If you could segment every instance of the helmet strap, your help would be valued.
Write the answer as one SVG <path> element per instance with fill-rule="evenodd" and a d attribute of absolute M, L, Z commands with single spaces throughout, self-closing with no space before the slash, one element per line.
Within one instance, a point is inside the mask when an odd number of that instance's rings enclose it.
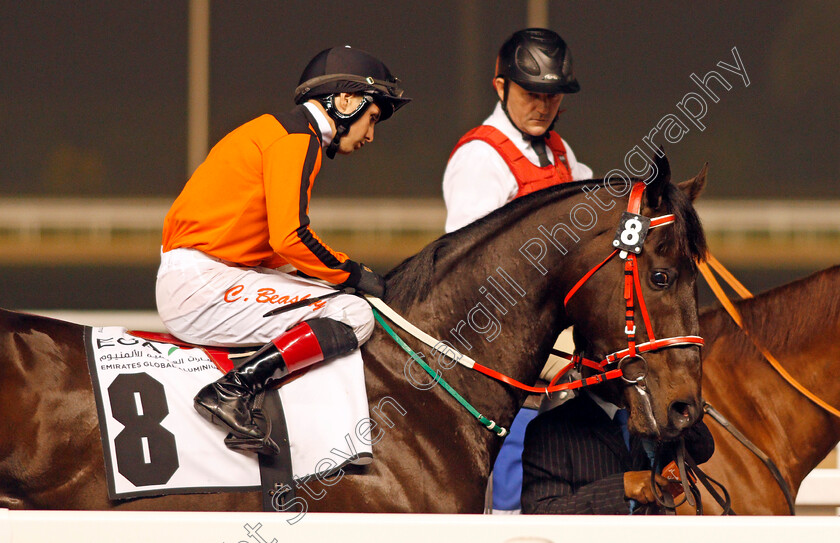
<path fill-rule="evenodd" d="M 553 129 L 560 115 L 564 110 L 559 110 L 552 122 L 542 136 L 533 136 L 521 130 L 516 124 L 510 116 L 507 106 L 510 84 L 510 80 L 506 76 L 504 80 L 503 97 L 501 101 L 501 106 L 503 111 L 513 126 L 515 128 L 520 132 L 527 141 L 531 141 L 535 139 L 543 138 L 547 138 L 549 134 Z"/>
<path fill-rule="evenodd" d="M 503 92 L 502 103 L 502 107 L 507 115 L 507 104 L 509 93 L 510 84 L 510 80 L 506 77 L 504 79 Z"/>
<path fill-rule="evenodd" d="M 329 159 L 334 159 L 335 156 L 339 148 L 339 141 L 342 136 L 346 133 L 347 129 L 344 125 L 336 127 L 336 133 L 330 143 L 327 147 L 325 152 Z"/>
<path fill-rule="evenodd" d="M 326 149 L 327 158 L 333 159 L 339 148 L 339 141 L 349 130 L 352 125 L 364 112 L 373 102 L 373 96 L 369 94 L 363 94 L 361 103 L 351 112 L 347 114 L 340 112 L 336 106 L 335 102 L 336 94 L 331 94 L 318 98 L 329 116 L 334 122 L 336 126 L 336 132 L 331 142 Z"/>
<path fill-rule="evenodd" d="M 520 132 L 526 140 L 530 141 L 533 137 L 520 129 L 513 120 L 510 115 L 507 107 L 507 103 L 509 95 L 510 83 L 510 79 L 506 77 L 503 77 L 504 83 L 501 104 L 502 109 L 508 119 L 516 130 Z"/>

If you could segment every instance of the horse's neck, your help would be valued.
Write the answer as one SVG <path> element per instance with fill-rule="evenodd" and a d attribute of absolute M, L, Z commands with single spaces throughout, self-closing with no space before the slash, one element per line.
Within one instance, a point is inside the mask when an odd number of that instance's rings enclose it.
<path fill-rule="evenodd" d="M 512 212 L 500 212 L 441 240 L 418 255 L 417 260 L 401 272 L 413 276 L 424 274 L 422 293 L 408 297 L 394 293 L 394 307 L 420 328 L 482 364 L 529 385 L 534 384 L 559 333 L 569 324 L 563 305 L 563 296 L 583 274 L 582 267 L 592 265 L 605 256 L 589 247 L 589 241 L 597 234 L 591 230 L 575 232 L 576 240 L 571 240 L 561 233 L 553 241 L 546 236 L 561 222 L 568 223 L 569 212 L 585 193 L 570 188 L 565 198 L 556 198 L 542 206 L 534 198 L 530 209 L 517 206 Z M 493 385 L 489 378 L 477 376 L 472 372 L 451 370 L 443 376 L 454 385 L 482 389 L 470 391 L 480 411 L 497 412 L 501 409 L 513 417 L 515 405 L 524 401 L 524 396 L 505 385 Z M 393 281 L 397 288 L 410 287 L 403 278 Z M 533 257 L 541 248 L 545 251 L 539 258 Z M 563 243 L 562 251 L 556 244 Z"/>
<path fill-rule="evenodd" d="M 529 225 L 526 220 L 515 232 L 505 231 L 487 239 L 479 251 L 468 251 L 452 256 L 435 270 L 436 279 L 430 290 L 420 302 L 403 309 L 411 320 L 440 339 L 448 342 L 460 352 L 496 370 L 532 384 L 541 369 L 556 338 L 569 324 L 563 305 L 563 296 L 580 277 L 579 267 L 570 265 L 585 251 L 586 240 L 569 245 L 565 255 L 543 239 L 543 243 L 549 251 L 538 267 L 518 250 L 534 236 L 539 236 L 537 221 Z M 436 276 L 442 267 L 446 273 Z"/>
<path fill-rule="evenodd" d="M 748 436 L 774 458 L 783 458 L 790 479 L 797 486 L 840 440 L 840 418 L 831 415 L 789 384 L 754 347 L 723 311 L 704 316 L 703 333 L 717 338 L 704 362 L 704 394 L 709 402 L 746 433 L 751 429 L 756 433 Z M 840 286 L 840 270 L 834 269 L 739 304 L 746 328 L 759 344 L 768 350 L 787 372 L 803 386 L 833 407 L 840 408 L 840 390 L 834 378 L 840 368 L 840 314 L 834 294 Z"/>

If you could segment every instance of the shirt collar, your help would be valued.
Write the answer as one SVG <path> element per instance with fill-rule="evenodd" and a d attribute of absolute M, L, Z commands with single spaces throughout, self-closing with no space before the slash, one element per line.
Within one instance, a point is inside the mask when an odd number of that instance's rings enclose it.
<path fill-rule="evenodd" d="M 614 419 L 616 413 L 620 408 L 616 405 L 606 401 L 594 393 L 590 391 L 585 391 L 589 396 L 610 418 L 610 419 Z"/>
<path fill-rule="evenodd" d="M 317 127 L 321 135 L 321 144 L 322 148 L 327 148 L 333 140 L 334 132 L 330 124 L 327 116 L 314 103 L 306 102 L 302 105 L 307 108 L 316 120 Z"/>
<path fill-rule="evenodd" d="M 539 161 L 536 151 L 533 147 L 530 139 L 526 139 L 522 132 L 514 125 L 502 108 L 501 102 L 497 102 L 493 113 L 485 120 L 483 124 L 492 126 L 502 132 L 523 154 L 533 164 L 537 165 Z M 554 164 L 554 156 L 552 151 L 548 150 L 547 155 L 550 163 Z"/>

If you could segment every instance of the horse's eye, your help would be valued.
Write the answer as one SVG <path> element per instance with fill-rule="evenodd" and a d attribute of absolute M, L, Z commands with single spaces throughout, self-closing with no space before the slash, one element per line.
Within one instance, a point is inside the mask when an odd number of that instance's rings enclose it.
<path fill-rule="evenodd" d="M 662 289 L 668 288 L 670 285 L 670 278 L 668 273 L 664 271 L 660 270 L 653 270 L 650 276 L 651 283 L 654 287 Z"/>

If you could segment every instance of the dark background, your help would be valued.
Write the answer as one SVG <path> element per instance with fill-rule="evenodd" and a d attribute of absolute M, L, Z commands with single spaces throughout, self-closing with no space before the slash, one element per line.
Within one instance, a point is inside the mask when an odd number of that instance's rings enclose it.
<path fill-rule="evenodd" d="M 549 25 L 567 39 L 583 91 L 567 98 L 558 128 L 580 158 L 600 175 L 622 165 L 624 155 L 667 113 L 678 114 L 676 103 L 696 88 L 688 76 L 718 69 L 734 86 L 715 104 L 710 102 L 704 133 L 693 127 L 681 142 L 667 147 L 676 177 L 689 177 L 707 160 L 712 165 L 708 197 L 840 198 L 840 93 L 838 89 L 840 2 L 557 2 L 550 2 Z M 175 197 L 186 179 L 187 1 L 146 1 L 24 2 L 1 0 L 0 11 L 0 195 L 150 195 Z M 360 153 L 325 164 L 317 189 L 318 195 L 440 196 L 440 178 L 456 138 L 487 116 L 496 100 L 490 86 L 495 55 L 505 37 L 526 25 L 526 1 L 342 2 L 323 0 L 317 1 L 211 1 L 210 144 L 236 126 L 262 113 L 290 109 L 292 92 L 307 61 L 323 48 L 347 43 L 379 55 L 400 78 L 414 102 L 377 129 L 376 144 Z M 747 89 L 737 76 L 714 66 L 720 60 L 733 64 L 732 47 L 737 47 L 751 82 Z"/>
<path fill-rule="evenodd" d="M 709 102 L 704 132 L 689 124 L 690 131 L 681 142 L 666 146 L 676 179 L 689 178 L 708 160 L 711 170 L 705 198 L 840 199 L 840 91 L 836 82 L 840 67 L 840 2 L 570 2 L 550 1 L 549 25 L 569 43 L 582 92 L 566 97 L 558 128 L 580 159 L 600 175 L 623 164 L 624 156 L 668 113 L 682 117 L 675 105 L 689 92 L 699 91 L 688 76 L 718 70 L 734 87 L 729 91 L 718 89 L 720 103 Z M 187 1 L 90 0 L 85 2 L 0 0 L 0 199 L 21 196 L 154 196 L 174 199 L 187 179 Z M 300 73 L 311 57 L 324 48 L 348 43 L 378 55 L 402 81 L 413 102 L 376 130 L 376 143 L 353 155 L 325 162 L 315 190 L 316 197 L 371 196 L 441 198 L 440 182 L 447 158 L 459 136 L 488 116 L 496 100 L 490 81 L 498 47 L 511 33 L 526 26 L 526 1 L 394 1 L 386 2 L 211 1 L 210 145 L 240 124 L 263 113 L 290 109 Z M 0 265 L 3 308 L 154 309 L 154 264 L 123 266 L 117 253 L 109 264 L 44 266 Z M 749 287 L 758 291 L 811 272 L 779 258 L 781 270 L 734 269 Z M 721 60 L 733 65 L 732 48 L 736 46 L 751 82 L 747 88 L 738 76 L 715 66 Z"/>

